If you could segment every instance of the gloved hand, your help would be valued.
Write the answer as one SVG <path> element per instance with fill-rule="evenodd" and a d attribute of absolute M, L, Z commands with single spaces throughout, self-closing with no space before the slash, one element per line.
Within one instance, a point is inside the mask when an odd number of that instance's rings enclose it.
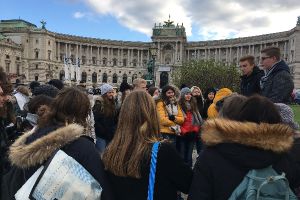
<path fill-rule="evenodd" d="M 170 115 L 168 116 L 169 120 L 174 121 L 175 121 L 175 116 L 174 115 Z"/>

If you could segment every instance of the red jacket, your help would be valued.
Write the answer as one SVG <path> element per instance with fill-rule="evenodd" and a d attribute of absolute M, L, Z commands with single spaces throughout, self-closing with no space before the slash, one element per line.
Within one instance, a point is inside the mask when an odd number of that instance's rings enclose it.
<path fill-rule="evenodd" d="M 192 123 L 193 119 L 193 115 L 192 112 L 188 111 L 186 114 L 186 116 L 184 122 L 181 127 L 181 135 L 184 135 L 191 132 L 196 132 L 196 133 L 200 130 L 200 126 L 198 125 L 196 125 Z"/>

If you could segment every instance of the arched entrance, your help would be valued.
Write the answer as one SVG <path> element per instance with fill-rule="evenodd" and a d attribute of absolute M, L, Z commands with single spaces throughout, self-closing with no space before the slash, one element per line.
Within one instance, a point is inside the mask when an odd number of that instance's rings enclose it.
<path fill-rule="evenodd" d="M 168 85 L 169 80 L 169 76 L 168 72 L 162 72 L 160 75 L 160 88 L 165 87 L 163 86 Z"/>
<path fill-rule="evenodd" d="M 92 75 L 92 83 L 97 83 L 97 73 L 95 71 Z"/>
<path fill-rule="evenodd" d="M 86 83 L 87 77 L 87 73 L 86 72 L 82 72 L 81 79 L 83 83 Z"/>

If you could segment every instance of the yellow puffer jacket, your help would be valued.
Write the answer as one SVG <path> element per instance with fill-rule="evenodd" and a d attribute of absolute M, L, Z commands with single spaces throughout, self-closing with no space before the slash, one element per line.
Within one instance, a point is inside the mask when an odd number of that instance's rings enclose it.
<path fill-rule="evenodd" d="M 169 128 L 172 126 L 175 126 L 176 124 L 180 125 L 183 124 L 184 120 L 184 118 L 183 113 L 181 108 L 177 103 L 178 113 L 175 117 L 175 119 L 176 120 L 172 121 L 168 119 L 168 114 L 164 104 L 163 101 L 159 101 L 156 106 L 158 114 L 160 125 L 160 132 L 162 133 L 175 134 L 175 132 Z"/>

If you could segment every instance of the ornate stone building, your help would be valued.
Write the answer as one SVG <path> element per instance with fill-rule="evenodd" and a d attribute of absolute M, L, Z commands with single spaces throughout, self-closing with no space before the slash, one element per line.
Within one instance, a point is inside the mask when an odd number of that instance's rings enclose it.
<path fill-rule="evenodd" d="M 239 57 L 249 54 L 254 55 L 258 65 L 260 58 L 260 51 L 264 48 L 270 46 L 276 46 L 280 47 L 283 59 L 289 64 L 292 73 L 294 77 L 295 87 L 300 89 L 300 19 L 299 17 L 296 27 L 288 31 L 263 35 L 232 39 L 194 42 L 187 42 L 184 25 L 175 25 L 170 19 L 162 24 L 155 24 L 153 28 L 152 42 L 140 42 L 108 40 L 75 36 L 52 32 L 46 29 L 44 21 L 41 28 L 33 24 L 23 20 L 0 20 L 0 65 L 14 77 L 20 81 L 26 83 L 35 80 L 45 82 L 53 78 L 63 79 L 66 77 L 83 81 L 90 85 L 106 82 L 118 85 L 124 80 L 127 80 L 130 84 L 135 77 L 143 77 L 147 72 L 147 64 L 151 57 L 150 48 L 154 47 L 158 49 L 155 61 L 154 77 L 156 81 L 156 85 L 164 85 L 170 81 L 170 73 L 180 67 L 186 61 L 194 59 L 211 59 L 228 63 L 233 63 L 238 65 Z M 63 63 L 67 60 L 67 66 Z M 72 72 L 75 67 L 77 69 Z"/>

